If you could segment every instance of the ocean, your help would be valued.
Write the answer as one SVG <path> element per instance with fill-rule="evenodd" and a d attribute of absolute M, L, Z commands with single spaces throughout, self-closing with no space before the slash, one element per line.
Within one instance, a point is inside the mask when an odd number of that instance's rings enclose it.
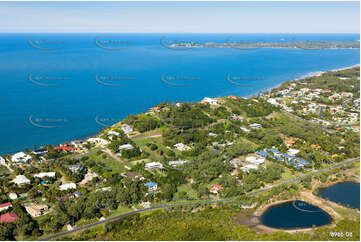
<path fill-rule="evenodd" d="M 359 64 L 360 50 L 342 49 L 312 50 L 300 49 L 253 49 L 217 48 L 191 48 L 189 43 L 201 43 L 248 42 L 261 41 L 265 42 L 298 41 L 359 41 L 359 34 L 130 34 L 25 34 L 0 34 L 0 135 L 0 155 L 6 154 L 47 144 L 55 144 L 85 137 L 96 133 L 105 126 L 118 122 L 128 115 L 140 113 L 162 102 L 199 101 L 205 97 L 214 97 L 232 95 L 246 97 L 271 88 L 289 80 L 301 77 L 313 72 L 330 70 Z M 187 47 L 174 50 L 173 43 L 185 43 Z"/>

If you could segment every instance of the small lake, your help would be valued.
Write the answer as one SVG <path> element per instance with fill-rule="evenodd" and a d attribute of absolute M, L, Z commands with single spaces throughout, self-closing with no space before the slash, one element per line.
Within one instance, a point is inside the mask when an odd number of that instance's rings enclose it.
<path fill-rule="evenodd" d="M 326 188 L 320 188 L 318 192 L 318 196 L 343 205 L 345 206 L 349 206 L 351 208 L 355 208 L 360 209 L 360 183 L 359 183 L 347 181 L 345 182 L 341 182 L 333 185 Z"/>
<path fill-rule="evenodd" d="M 318 207 L 303 201 L 296 200 L 294 201 L 287 202 L 272 206 L 264 212 L 260 219 L 262 223 L 266 226 L 281 229 L 311 228 L 314 224 L 315 227 L 326 225 L 332 222 L 332 217 L 327 213 Z"/>

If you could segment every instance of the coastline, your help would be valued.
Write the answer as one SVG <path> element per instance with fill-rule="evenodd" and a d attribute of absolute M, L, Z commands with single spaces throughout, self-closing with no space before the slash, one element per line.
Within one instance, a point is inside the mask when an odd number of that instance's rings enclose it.
<path fill-rule="evenodd" d="M 353 65 L 339 68 L 323 71 L 314 71 L 310 72 L 307 74 L 295 79 L 289 80 L 284 81 L 276 85 L 269 88 L 266 88 L 251 94 L 244 97 L 245 98 L 251 98 L 257 96 L 261 93 L 264 92 L 268 92 L 279 87 L 283 84 L 288 81 L 292 82 L 296 82 L 309 78 L 322 75 L 323 74 L 329 72 L 333 72 L 345 70 L 350 69 L 357 67 L 360 67 L 360 64 L 361 63 Z"/>
<path fill-rule="evenodd" d="M 314 71 L 310 72 L 304 76 L 301 77 L 297 79 L 291 80 L 287 80 L 280 83 L 275 86 L 254 92 L 244 97 L 238 96 L 238 97 L 247 99 L 252 98 L 257 96 L 261 93 L 264 92 L 268 92 L 276 88 L 277 88 L 286 82 L 289 81 L 293 82 L 298 81 L 315 76 L 318 76 L 328 72 L 333 72 L 338 71 L 355 68 L 356 67 L 360 67 L 360 64 L 355 64 L 355 65 L 338 68 L 325 71 Z M 68 140 L 63 141 L 62 143 L 52 144 L 48 143 L 43 145 L 39 145 L 37 146 L 42 147 L 49 144 L 54 146 L 59 145 L 65 143 L 69 143 L 76 140 L 85 140 L 89 138 L 97 136 L 105 127 L 100 129 L 98 130 L 100 131 L 95 132 L 92 134 L 86 135 L 82 135 L 74 139 Z M 0 154 L 0 156 L 9 155 L 14 154 L 18 152 L 24 151 L 26 149 L 20 149 L 20 150 L 13 152 Z M 117 123 L 108 126 L 111 127 L 120 122 L 116 122 Z M 192 101 L 195 102 L 199 102 L 197 101 Z"/>

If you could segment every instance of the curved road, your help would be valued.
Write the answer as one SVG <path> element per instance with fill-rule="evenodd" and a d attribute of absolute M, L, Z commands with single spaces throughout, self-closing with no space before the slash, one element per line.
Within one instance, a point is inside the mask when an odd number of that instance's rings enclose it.
<path fill-rule="evenodd" d="M 201 204 L 212 204 L 220 202 L 228 202 L 238 199 L 236 198 L 232 198 L 230 199 L 219 200 L 215 200 L 204 202 L 198 202 L 178 204 L 169 204 L 146 208 L 130 212 L 112 217 L 86 225 L 78 227 L 72 230 L 59 233 L 45 238 L 39 241 L 46 241 L 50 240 L 82 230 L 89 228 L 121 218 L 143 212 L 152 210 L 161 209 L 168 207 L 183 206 Z M 327 168 L 322 169 L 311 173 L 306 175 L 300 176 L 299 177 L 282 182 L 267 188 L 261 189 L 257 191 L 246 194 L 250 196 L 267 191 L 271 190 L 272 188 L 283 184 L 287 184 L 295 182 L 300 180 L 308 176 L 312 176 L 323 172 L 332 169 L 340 167 L 345 166 L 353 162 L 361 160 L 359 158 L 351 158 L 343 162 L 336 164 Z"/>

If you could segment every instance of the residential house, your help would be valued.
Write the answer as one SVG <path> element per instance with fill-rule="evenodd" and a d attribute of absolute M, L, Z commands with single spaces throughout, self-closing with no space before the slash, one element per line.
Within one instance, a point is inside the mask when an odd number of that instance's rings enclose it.
<path fill-rule="evenodd" d="M 262 128 L 262 125 L 257 123 L 254 123 L 249 125 L 251 129 L 257 129 Z"/>
<path fill-rule="evenodd" d="M 148 191 L 156 191 L 158 187 L 157 183 L 153 182 L 148 182 L 146 183 L 145 184 L 145 185 L 148 189 Z"/>
<path fill-rule="evenodd" d="M 199 103 L 207 103 L 211 105 L 217 105 L 218 103 L 217 99 L 216 98 L 212 98 L 206 97 Z"/>
<path fill-rule="evenodd" d="M 80 192 L 75 192 L 74 196 L 76 197 L 80 197 L 78 196 L 84 195 Z"/>
<path fill-rule="evenodd" d="M 127 124 L 122 124 L 121 127 L 122 131 L 126 134 L 131 133 L 129 132 L 133 132 L 133 128 Z"/>
<path fill-rule="evenodd" d="M 5 165 L 6 163 L 5 159 L 1 156 L 0 157 L 0 165 Z"/>
<path fill-rule="evenodd" d="M 23 175 L 18 175 L 14 180 L 13 178 L 13 182 L 18 185 L 30 184 L 30 180 Z"/>
<path fill-rule="evenodd" d="M 250 132 L 250 130 L 248 130 L 248 129 L 244 127 L 240 127 L 241 130 L 246 133 Z"/>
<path fill-rule="evenodd" d="M 135 172 L 125 172 L 124 176 L 134 179 L 136 179 L 143 180 L 144 178 L 144 177 L 140 175 Z"/>
<path fill-rule="evenodd" d="M 15 193 L 9 193 L 9 198 L 12 200 L 14 200 L 18 198 L 18 195 Z"/>
<path fill-rule="evenodd" d="M 223 187 L 221 185 L 217 184 L 216 184 L 212 186 L 210 190 L 211 193 L 219 195 L 218 194 L 218 193 L 221 189 L 222 190 Z"/>
<path fill-rule="evenodd" d="M 265 161 L 265 159 L 263 158 L 258 158 L 254 156 L 247 156 L 245 160 L 250 163 L 255 165 L 259 165 L 264 163 Z"/>
<path fill-rule="evenodd" d="M 76 165 L 71 165 L 69 166 L 69 170 L 73 173 L 79 172 L 83 170 L 85 168 L 78 164 Z"/>
<path fill-rule="evenodd" d="M 114 131 L 110 131 L 106 134 L 111 135 L 118 136 L 121 134 L 118 132 Z"/>
<path fill-rule="evenodd" d="M 59 190 L 63 190 L 62 191 L 70 189 L 76 189 L 76 184 L 74 183 L 67 183 L 69 184 L 64 184 L 60 186 L 59 185 Z"/>
<path fill-rule="evenodd" d="M 242 171 L 248 172 L 252 169 L 258 169 L 258 165 L 253 164 L 249 164 L 245 166 L 240 168 Z"/>
<path fill-rule="evenodd" d="M 8 209 L 12 207 L 12 203 L 10 202 L 6 202 L 8 203 L 4 203 L 0 204 L 0 212 Z"/>
<path fill-rule="evenodd" d="M 74 147 L 79 148 L 84 144 L 84 141 L 82 140 L 74 140 L 76 141 L 72 141 L 71 143 Z"/>
<path fill-rule="evenodd" d="M 157 162 L 149 162 L 151 163 L 146 163 L 145 166 L 145 168 L 149 169 L 158 168 L 163 168 L 163 165 L 161 163 Z"/>
<path fill-rule="evenodd" d="M 56 173 L 54 172 L 40 172 L 42 173 L 34 174 L 34 177 L 40 178 L 49 177 L 55 177 Z"/>
<path fill-rule="evenodd" d="M 119 151 L 123 150 L 127 150 L 135 148 L 134 147 L 134 146 L 130 144 L 126 144 L 119 146 L 119 150 L 118 148 Z"/>
<path fill-rule="evenodd" d="M 182 143 L 178 143 L 174 145 L 174 147 L 181 151 L 184 151 L 192 149 L 188 146 Z"/>
<path fill-rule="evenodd" d="M 26 154 L 23 152 L 19 152 L 15 154 L 11 157 L 11 160 L 13 163 L 26 162 L 31 160 L 31 156 Z"/>
<path fill-rule="evenodd" d="M 12 212 L 8 212 L 10 213 L 6 213 L 0 216 L 0 223 L 11 223 L 18 219 L 19 219 L 19 217 L 16 213 Z"/>
<path fill-rule="evenodd" d="M 46 154 L 47 152 L 48 154 L 48 150 L 45 148 L 41 148 L 34 150 L 32 153 L 38 156 L 42 156 Z"/>
<path fill-rule="evenodd" d="M 97 145 L 105 145 L 109 144 L 109 141 L 106 140 L 101 138 L 89 138 L 87 141 L 91 143 L 93 143 Z"/>
<path fill-rule="evenodd" d="M 287 153 L 292 156 L 294 156 L 300 152 L 298 149 L 289 149 Z"/>
<path fill-rule="evenodd" d="M 43 204 L 45 205 L 35 204 L 37 205 L 31 205 L 25 206 L 25 209 L 28 213 L 30 215 L 33 217 L 37 217 L 43 215 L 49 207 L 48 206 L 48 205 Z"/>
<path fill-rule="evenodd" d="M 182 159 L 175 161 L 169 161 L 168 164 L 172 166 L 182 165 L 188 162 L 187 160 L 180 160 Z"/>
<path fill-rule="evenodd" d="M 255 152 L 255 154 L 264 158 L 267 158 L 269 154 L 265 151 L 264 150 L 260 150 L 260 151 Z"/>

